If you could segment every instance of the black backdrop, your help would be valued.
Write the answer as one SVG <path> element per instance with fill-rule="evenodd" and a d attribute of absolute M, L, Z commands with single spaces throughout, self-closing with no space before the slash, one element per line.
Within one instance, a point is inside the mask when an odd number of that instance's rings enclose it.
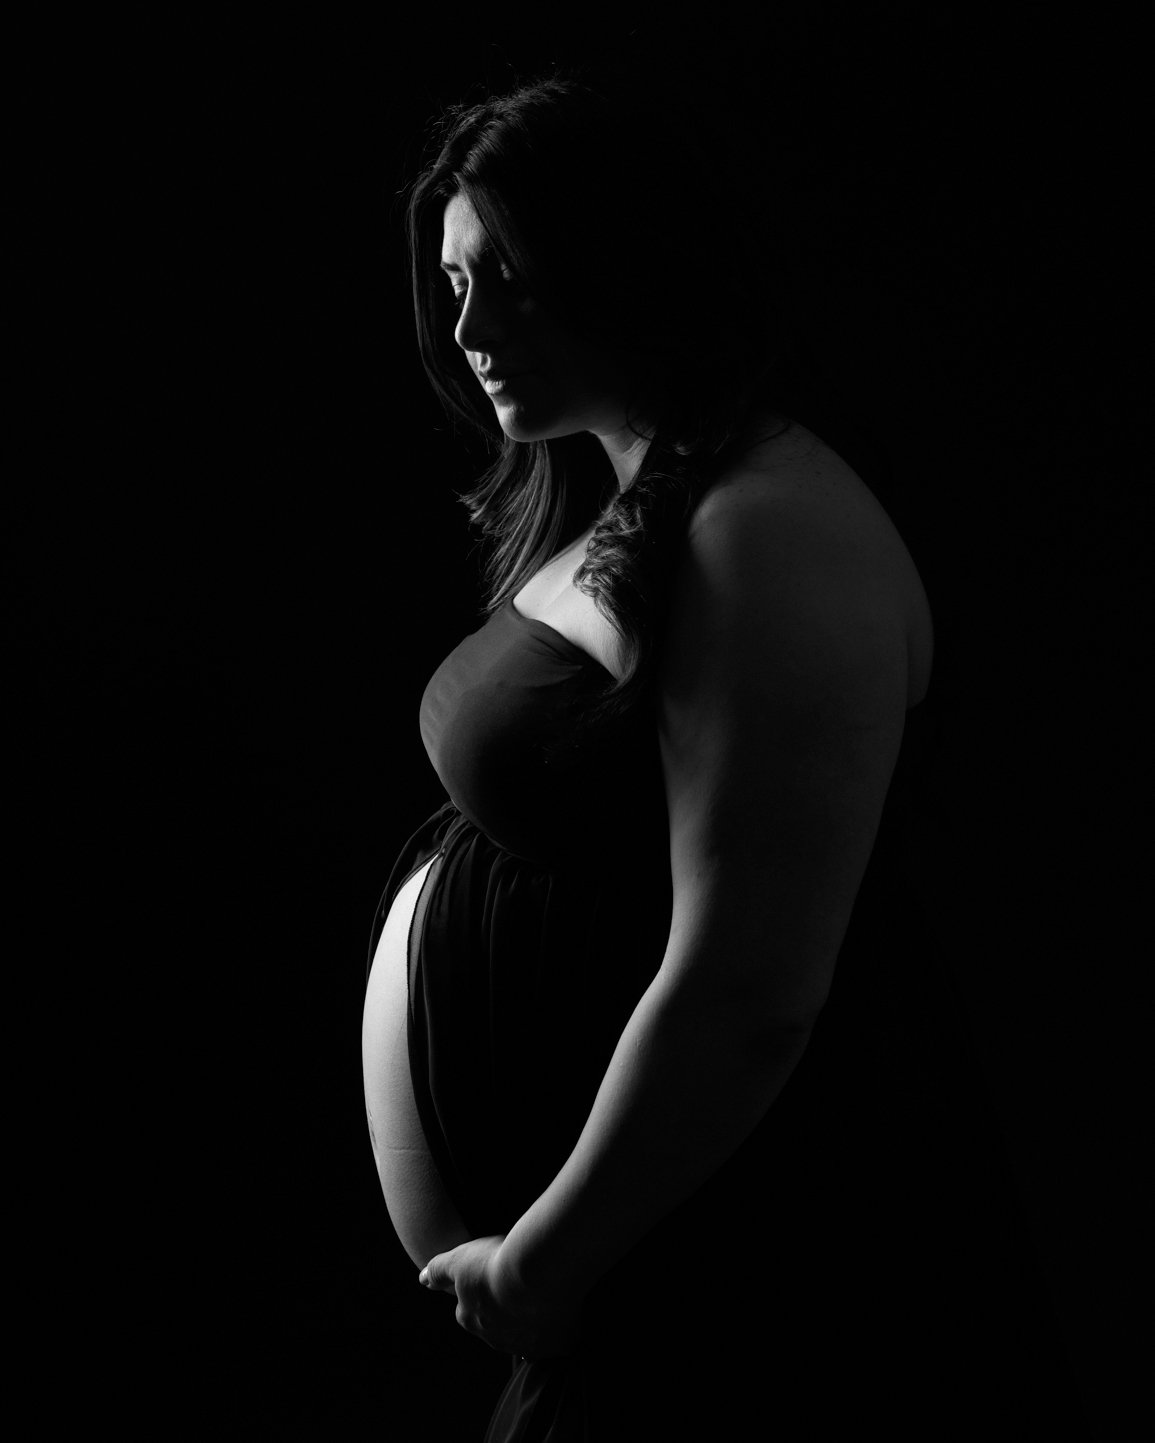
<path fill-rule="evenodd" d="M 415 353 L 399 205 L 437 108 L 560 59 L 675 66 L 729 113 L 753 181 L 786 234 L 798 314 L 832 378 L 874 422 L 895 468 L 894 508 L 922 567 L 939 618 L 945 729 L 924 812 L 924 884 L 970 1014 L 1029 1224 L 1099 1438 L 1137 1437 L 1139 1261 L 1139 845 L 1139 393 L 1137 35 L 1040 4 L 973 19 L 963 8 L 857 9 L 789 4 L 760 21 L 672 35 L 641 6 L 583 37 L 559 22 L 505 31 L 452 12 L 405 21 L 124 17 L 109 28 L 12 33 L 13 181 L 6 192 L 13 315 L 5 546 L 13 977 L 30 988 L 15 1128 L 26 1145 L 28 1338 L 62 1383 L 42 1406 L 80 1397 L 97 1417 L 172 1423 L 205 1406 L 221 1432 L 339 1437 L 379 1423 L 385 1437 L 477 1437 L 505 1365 L 454 1327 L 447 1300 L 424 1293 L 389 1229 L 365 1138 L 359 1067 L 360 1005 L 370 913 L 402 841 L 443 798 L 417 733 L 417 703 L 430 672 L 478 617 L 478 551 L 454 496 L 484 460 L 435 407 Z"/>

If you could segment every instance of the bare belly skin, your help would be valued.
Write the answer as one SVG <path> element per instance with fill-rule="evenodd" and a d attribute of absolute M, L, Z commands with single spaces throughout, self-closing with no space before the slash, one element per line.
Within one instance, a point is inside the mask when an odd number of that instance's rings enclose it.
<path fill-rule="evenodd" d="M 468 1240 L 468 1235 L 435 1167 L 416 1108 L 410 1072 L 407 1039 L 408 978 L 408 936 L 414 908 L 432 858 L 405 882 L 394 898 L 373 959 L 364 1004 L 362 1032 L 363 1075 L 370 1136 L 386 1206 L 396 1234 L 413 1262 L 420 1268 L 434 1256 Z"/>

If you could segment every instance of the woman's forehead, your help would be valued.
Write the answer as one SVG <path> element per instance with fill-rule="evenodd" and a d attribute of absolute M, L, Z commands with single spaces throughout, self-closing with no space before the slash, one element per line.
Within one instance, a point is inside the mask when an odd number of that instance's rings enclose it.
<path fill-rule="evenodd" d="M 465 262 L 482 259 L 493 247 L 471 202 L 462 193 L 457 193 L 447 202 L 443 216 L 443 234 L 441 264 L 443 269 L 462 270 Z"/>

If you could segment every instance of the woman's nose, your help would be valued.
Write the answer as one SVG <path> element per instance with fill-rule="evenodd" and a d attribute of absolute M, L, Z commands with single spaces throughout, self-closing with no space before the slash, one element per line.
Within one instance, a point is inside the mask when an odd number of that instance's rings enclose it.
<path fill-rule="evenodd" d="M 454 334 L 457 342 L 464 350 L 474 352 L 494 349 L 505 340 L 508 330 L 508 318 L 500 299 L 491 293 L 487 294 L 483 289 L 474 284 L 470 289 L 459 316 Z"/>

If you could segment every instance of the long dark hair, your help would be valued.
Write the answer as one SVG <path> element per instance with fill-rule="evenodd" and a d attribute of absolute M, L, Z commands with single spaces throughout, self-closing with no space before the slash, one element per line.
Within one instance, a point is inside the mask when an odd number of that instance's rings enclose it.
<path fill-rule="evenodd" d="M 586 727 L 624 720 L 648 688 L 667 604 L 667 584 L 678 544 L 697 501 L 740 445 L 752 414 L 769 417 L 771 436 L 791 426 L 801 376 L 812 358 L 780 302 L 784 276 L 771 219 L 748 210 L 760 180 L 731 171 L 726 136 L 714 132 L 703 109 L 651 79 L 644 88 L 597 81 L 588 70 L 558 68 L 501 96 L 451 106 L 432 126 L 435 153 L 411 187 L 406 217 L 418 346 L 428 378 L 452 421 L 483 437 L 495 459 L 472 489 L 457 495 L 491 546 L 484 568 L 483 614 L 492 615 L 549 559 L 593 524 L 594 531 L 575 579 L 623 639 L 624 676 L 605 688 L 584 713 Z M 453 335 L 457 317 L 438 267 L 445 205 L 457 193 L 471 202 L 492 245 L 517 282 L 574 333 L 607 349 L 639 377 L 627 414 L 649 420 L 652 438 L 635 478 L 623 493 L 598 439 L 586 433 L 524 444 L 504 436 Z"/>

